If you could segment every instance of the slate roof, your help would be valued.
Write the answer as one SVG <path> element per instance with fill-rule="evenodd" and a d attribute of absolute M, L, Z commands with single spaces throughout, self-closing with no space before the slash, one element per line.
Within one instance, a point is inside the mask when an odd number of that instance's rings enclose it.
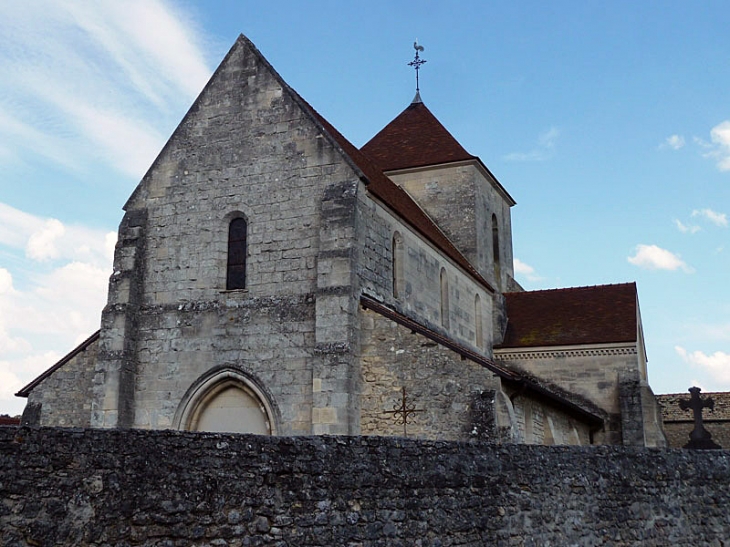
<path fill-rule="evenodd" d="M 546 290 L 505 293 L 508 323 L 504 341 L 498 348 L 515 348 L 631 342 L 637 342 L 638 301 L 635 283 Z"/>
<path fill-rule="evenodd" d="M 679 406 L 679 401 L 684 400 L 689 401 L 691 396 L 689 392 L 683 393 L 667 394 L 657 395 L 656 397 L 662 408 L 662 416 L 664 422 L 693 422 L 693 412 L 690 410 L 682 410 Z M 714 410 L 706 409 L 703 410 L 703 420 L 708 422 L 717 421 L 730 421 L 730 392 L 701 392 L 700 396 L 703 400 L 709 397 L 713 399 L 714 405 Z"/>
<path fill-rule="evenodd" d="M 371 158 L 385 171 L 441 164 L 478 158 L 467 152 L 422 102 L 415 102 L 410 105 L 360 149 Z"/>

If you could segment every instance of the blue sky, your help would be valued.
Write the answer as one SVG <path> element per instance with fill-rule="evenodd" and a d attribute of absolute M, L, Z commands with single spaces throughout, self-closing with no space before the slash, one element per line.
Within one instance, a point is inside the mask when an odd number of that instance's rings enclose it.
<path fill-rule="evenodd" d="M 527 290 L 637 281 L 647 346 L 650 382 L 656 393 L 685 391 L 693 383 L 708 391 L 730 390 L 730 226 L 730 69 L 730 13 L 725 2 L 470 2 L 322 1 L 212 2 L 28 0 L 0 5 L 0 412 L 19 413 L 25 401 L 11 395 L 98 328 L 122 205 L 239 33 L 247 34 L 287 82 L 359 147 L 409 104 L 414 92 L 414 73 L 408 66 L 416 37 L 425 48 L 420 88 L 424 102 L 470 153 L 480 157 L 519 203 L 512 209 L 517 278 Z"/>

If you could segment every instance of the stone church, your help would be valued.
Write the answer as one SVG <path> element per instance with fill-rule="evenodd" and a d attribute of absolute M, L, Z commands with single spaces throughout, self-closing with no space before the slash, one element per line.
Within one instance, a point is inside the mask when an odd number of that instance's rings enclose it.
<path fill-rule="evenodd" d="M 647 380 L 646 357 L 635 284 L 622 284 L 525 292 L 514 279 L 510 209 L 516 202 L 479 158 L 468 153 L 421 101 L 419 96 L 359 150 L 283 80 L 249 40 L 240 36 L 125 205 L 100 330 L 16 394 L 27 399 L 24 424 L 74 427 L 164 429 L 246 432 L 267 435 L 374 435 L 537 444 L 611 444 L 665 446 L 660 411 Z"/>

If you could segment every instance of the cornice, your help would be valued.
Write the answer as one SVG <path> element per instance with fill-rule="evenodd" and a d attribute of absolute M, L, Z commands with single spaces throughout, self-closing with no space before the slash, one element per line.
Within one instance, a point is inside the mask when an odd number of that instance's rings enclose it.
<path fill-rule="evenodd" d="M 501 360 L 510 361 L 538 359 L 578 358 L 587 357 L 615 356 L 630 355 L 637 355 L 638 351 L 636 345 L 627 345 L 617 346 L 612 346 L 573 347 L 547 348 L 548 347 L 529 349 L 524 348 L 516 349 L 494 349 L 495 358 Z"/>

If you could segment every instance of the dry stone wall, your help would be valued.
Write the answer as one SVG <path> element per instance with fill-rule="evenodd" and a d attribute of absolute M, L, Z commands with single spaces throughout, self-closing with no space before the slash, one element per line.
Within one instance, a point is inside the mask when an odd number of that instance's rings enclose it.
<path fill-rule="evenodd" d="M 615 447 L 545 447 L 421 441 L 374 437 L 264 437 L 152 431 L 45 429 L 1 427 L 0 432 L 0 544 L 9 547 L 37 545 L 113 546 L 410 546 L 677 545 L 726 545 L 730 530 L 730 454 L 724 450 L 706 452 Z"/>

